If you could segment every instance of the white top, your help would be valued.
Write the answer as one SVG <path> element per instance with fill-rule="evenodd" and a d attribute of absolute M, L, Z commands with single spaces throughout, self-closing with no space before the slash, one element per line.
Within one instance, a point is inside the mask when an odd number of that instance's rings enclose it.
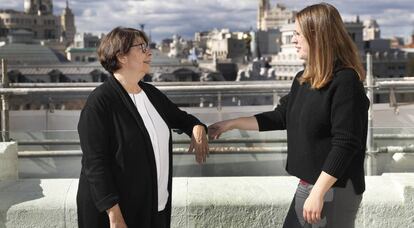
<path fill-rule="evenodd" d="M 170 134 L 168 126 L 159 114 L 148 98 L 143 89 L 140 93 L 136 94 L 129 94 L 137 109 L 139 113 L 142 118 L 146 128 L 150 136 L 155 157 L 157 171 L 158 195 L 158 211 L 162 211 L 165 207 L 169 196 L 168 187 L 169 163 L 169 140 Z"/>

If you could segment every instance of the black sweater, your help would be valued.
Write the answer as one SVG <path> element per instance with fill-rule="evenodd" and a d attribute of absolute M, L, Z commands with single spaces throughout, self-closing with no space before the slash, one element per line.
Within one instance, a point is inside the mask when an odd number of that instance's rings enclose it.
<path fill-rule="evenodd" d="M 333 186 L 338 187 L 345 187 L 347 180 L 351 179 L 357 194 L 363 193 L 365 189 L 364 170 L 364 162 L 366 146 L 367 125 L 369 102 L 362 83 L 354 70 L 346 68 L 340 69 L 336 68 L 332 81 L 320 89 L 312 89 L 309 83 L 300 84 L 298 80 L 304 71 L 299 72 L 293 82 L 290 92 L 280 99 L 279 105 L 272 111 L 254 115 L 257 119 L 260 131 L 275 130 L 287 130 L 287 137 L 288 151 L 286 168 L 287 172 L 313 185 L 323 171 L 339 179 Z"/>
<path fill-rule="evenodd" d="M 128 227 L 151 228 L 158 219 L 158 202 L 157 171 L 154 153 L 150 137 L 141 116 L 127 92 L 113 75 L 108 80 L 94 90 L 89 96 L 80 116 L 78 127 L 79 136 L 82 150 L 82 167 L 77 195 L 78 227 L 95 228 L 109 227 L 108 220 L 105 210 L 119 203 L 124 219 Z M 181 110 L 154 86 L 140 81 L 139 86 L 144 90 L 153 105 L 170 129 L 178 129 L 191 136 L 194 125 L 203 125 L 197 118 Z M 168 185 L 169 197 L 165 210 L 166 214 L 165 218 L 167 227 L 170 227 L 172 178 L 172 139 L 170 133 L 169 144 L 169 161 L 168 168 L 169 176 Z"/>

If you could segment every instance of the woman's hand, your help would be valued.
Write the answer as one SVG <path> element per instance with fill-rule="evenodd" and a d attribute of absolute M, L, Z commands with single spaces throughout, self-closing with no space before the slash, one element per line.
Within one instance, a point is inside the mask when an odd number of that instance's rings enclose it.
<path fill-rule="evenodd" d="M 127 228 L 127 226 L 125 222 L 118 204 L 107 210 L 107 213 L 109 218 L 110 228 Z"/>
<path fill-rule="evenodd" d="M 209 152 L 208 140 L 206 134 L 204 126 L 200 125 L 196 125 L 193 129 L 190 146 L 188 150 L 188 153 L 195 151 L 195 156 L 197 163 L 201 164 L 205 162 Z"/>
<path fill-rule="evenodd" d="M 223 133 L 227 131 L 231 130 L 231 124 L 233 120 L 224 120 L 226 121 L 221 121 L 213 124 L 208 127 L 208 132 L 209 138 L 214 140 L 219 138 L 221 135 Z"/>
<path fill-rule="evenodd" d="M 336 178 L 323 171 L 322 171 L 311 191 L 308 197 L 305 201 L 303 208 L 303 217 L 305 221 L 311 224 L 318 223 L 321 219 L 321 213 L 323 208 L 325 195 L 337 180 Z"/>
<path fill-rule="evenodd" d="M 303 217 L 305 221 L 311 224 L 318 223 L 321 219 L 321 213 L 323 208 L 324 202 L 324 195 L 316 192 L 317 191 L 311 191 L 310 195 L 308 197 L 305 201 L 303 208 Z"/>

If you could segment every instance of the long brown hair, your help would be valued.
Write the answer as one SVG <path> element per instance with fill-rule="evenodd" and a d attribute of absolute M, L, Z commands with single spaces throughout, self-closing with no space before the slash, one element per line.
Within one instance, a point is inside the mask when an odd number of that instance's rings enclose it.
<path fill-rule="evenodd" d="M 309 46 L 309 51 L 304 72 L 299 80 L 302 83 L 308 82 L 313 89 L 319 89 L 323 87 L 332 80 L 335 62 L 339 62 L 341 67 L 352 68 L 357 72 L 361 81 L 365 80 L 365 72 L 361 62 L 358 50 L 355 44 L 348 33 L 337 9 L 333 6 L 327 3 L 322 3 L 309 6 L 297 13 L 296 19 Z"/>

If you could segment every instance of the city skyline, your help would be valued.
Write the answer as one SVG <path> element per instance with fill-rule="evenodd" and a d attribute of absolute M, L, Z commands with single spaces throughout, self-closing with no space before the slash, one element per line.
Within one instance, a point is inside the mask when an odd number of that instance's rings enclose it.
<path fill-rule="evenodd" d="M 209 1 L 195 0 L 190 4 L 185 0 L 122 0 L 118 1 L 112 0 L 69 0 L 69 5 L 74 13 L 77 32 L 106 33 L 116 26 L 134 27 L 138 29 L 140 24 L 145 24 L 145 31 L 157 42 L 165 38 L 171 38 L 173 34 L 178 34 L 187 39 L 193 39 L 195 32 L 211 30 L 215 28 L 228 28 L 232 31 L 247 31 L 251 28 L 256 29 L 258 0 L 242 0 L 235 3 L 230 0 L 213 0 Z M 343 17 L 344 21 L 354 21 L 358 14 L 361 20 L 370 19 L 376 19 L 380 27 L 382 38 L 389 38 L 393 36 L 408 38 L 414 31 L 414 4 L 409 0 L 397 0 L 390 2 L 386 0 L 380 0 L 375 2 L 351 0 L 342 1 L 338 0 L 327 1 L 337 7 Z M 277 2 L 283 4 L 290 10 L 300 10 L 308 5 L 320 2 L 321 1 L 310 0 L 305 2 L 296 0 L 290 1 L 278 1 L 270 0 L 273 8 Z M 23 11 L 23 0 L 0 0 L 0 8 Z M 66 5 L 66 0 L 54 0 L 54 14 L 60 14 Z"/>

